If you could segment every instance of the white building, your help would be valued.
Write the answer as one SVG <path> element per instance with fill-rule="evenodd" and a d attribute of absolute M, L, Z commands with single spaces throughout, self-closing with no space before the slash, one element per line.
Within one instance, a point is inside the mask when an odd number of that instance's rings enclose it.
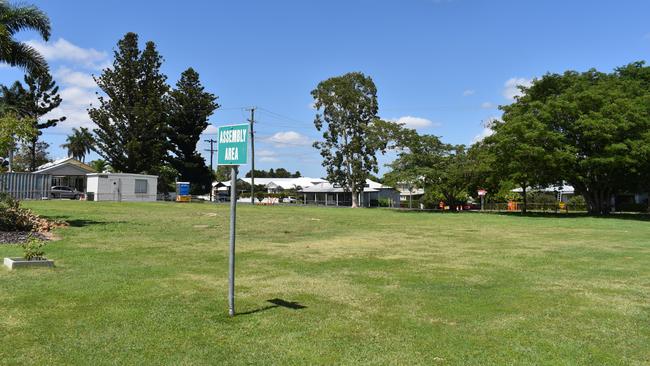
<path fill-rule="evenodd" d="M 297 178 L 255 178 L 255 185 L 264 185 L 268 193 L 278 193 L 287 190 L 299 190 L 313 186 L 322 183 L 327 183 L 327 181 L 319 178 L 301 177 Z M 252 179 L 250 178 L 241 178 L 241 180 L 251 185 Z"/>
<path fill-rule="evenodd" d="M 339 186 L 328 182 L 324 182 L 302 189 L 303 201 L 306 204 L 315 204 L 331 206 L 351 206 L 352 202 L 352 194 Z M 382 200 L 386 202 L 388 207 L 400 208 L 400 192 L 392 187 L 386 186 L 374 181 L 367 179 L 363 192 L 358 197 L 359 206 L 364 207 L 376 207 L 380 205 Z"/>
<path fill-rule="evenodd" d="M 153 175 L 132 174 L 124 173 L 95 173 L 87 175 L 87 199 L 97 201 L 156 201 L 157 197 L 157 183 L 158 177 Z"/>
<path fill-rule="evenodd" d="M 86 188 L 86 174 L 96 172 L 93 168 L 73 158 L 69 157 L 70 158 L 61 159 L 39 166 L 33 174 L 48 174 L 52 176 L 51 186 L 65 186 L 73 188 L 80 192 L 85 192 Z"/>

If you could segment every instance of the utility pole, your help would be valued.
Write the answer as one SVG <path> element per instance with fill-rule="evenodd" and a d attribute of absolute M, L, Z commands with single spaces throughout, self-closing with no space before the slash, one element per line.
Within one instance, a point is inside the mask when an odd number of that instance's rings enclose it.
<path fill-rule="evenodd" d="M 255 185 L 254 181 L 255 173 L 255 165 L 254 132 L 253 128 L 254 124 L 254 118 L 256 107 L 252 107 L 248 109 L 251 113 L 251 117 L 248 121 L 250 122 L 250 127 L 251 149 L 251 204 L 254 205 L 255 203 Z"/>
<path fill-rule="evenodd" d="M 214 176 L 213 163 L 213 155 L 216 150 L 214 148 L 214 144 L 217 143 L 217 140 L 210 139 L 208 140 L 204 140 L 205 142 L 209 142 L 210 144 L 210 149 L 208 150 L 206 149 L 205 151 L 209 151 L 210 153 L 210 169 L 211 173 L 210 192 L 210 200 L 212 203 L 213 199 L 213 192 L 212 181 Z"/>

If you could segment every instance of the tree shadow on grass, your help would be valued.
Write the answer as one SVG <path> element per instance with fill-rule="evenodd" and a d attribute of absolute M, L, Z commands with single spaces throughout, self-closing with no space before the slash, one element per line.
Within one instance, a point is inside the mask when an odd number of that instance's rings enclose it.
<path fill-rule="evenodd" d="M 643 221 L 650 221 L 650 214 L 640 213 L 637 214 L 633 213 L 614 213 L 607 215 L 590 215 L 586 213 L 564 213 L 542 212 L 530 212 L 523 214 L 520 212 L 491 212 L 491 214 L 514 217 L 539 218 L 554 218 L 558 219 L 573 218 L 586 218 L 609 219 L 620 220 Z"/>
<path fill-rule="evenodd" d="M 523 214 L 519 211 L 511 212 L 503 211 L 499 212 L 491 211 L 452 211 L 430 210 L 408 209 L 399 209 L 394 211 L 403 214 L 411 214 L 415 215 L 420 214 L 457 215 L 478 214 L 488 214 L 513 217 L 540 218 L 558 218 L 562 219 L 573 218 L 588 218 L 611 219 L 618 220 L 645 221 L 650 221 L 650 214 L 646 213 L 614 213 L 607 215 L 591 215 L 585 212 L 556 212 L 530 212 Z"/>
<path fill-rule="evenodd" d="M 267 302 L 272 304 L 260 308 L 248 311 L 242 312 L 237 313 L 237 315 L 249 315 L 280 307 L 289 309 L 294 310 L 300 310 L 308 307 L 297 302 L 290 302 L 282 299 L 276 298 L 273 299 L 267 300 Z"/>
<path fill-rule="evenodd" d="M 60 215 L 56 216 L 40 216 L 49 220 L 54 220 L 52 221 L 58 220 L 66 222 L 70 227 L 82 227 L 100 225 L 105 225 L 119 223 L 125 223 L 122 221 L 119 222 L 115 221 L 100 221 L 89 219 L 74 219 L 69 216 L 63 216 Z"/>

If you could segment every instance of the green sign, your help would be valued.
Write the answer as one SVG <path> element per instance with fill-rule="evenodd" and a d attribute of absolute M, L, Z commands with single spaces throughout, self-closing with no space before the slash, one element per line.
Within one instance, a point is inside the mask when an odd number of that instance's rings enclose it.
<path fill-rule="evenodd" d="M 242 165 L 247 163 L 247 157 L 249 133 L 249 124 L 241 124 L 239 125 L 221 126 L 218 130 L 218 154 L 217 165 Z"/>

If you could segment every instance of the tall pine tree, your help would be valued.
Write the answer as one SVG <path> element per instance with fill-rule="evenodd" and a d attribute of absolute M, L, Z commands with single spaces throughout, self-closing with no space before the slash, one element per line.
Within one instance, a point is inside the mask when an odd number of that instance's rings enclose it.
<path fill-rule="evenodd" d="M 99 107 L 89 109 L 89 115 L 98 127 L 94 131 L 96 138 L 96 150 L 116 171 L 123 172 L 156 174 L 165 160 L 169 146 L 166 131 L 166 124 L 169 112 L 168 88 L 165 75 L 161 73 L 160 68 L 163 61 L 153 42 L 147 42 L 143 52 L 138 48 L 138 34 L 128 33 L 118 43 L 118 48 L 114 53 L 113 67 L 104 69 L 102 75 L 95 80 L 105 95 L 99 97 Z"/>
<path fill-rule="evenodd" d="M 205 90 L 199 79 L 199 75 L 194 69 L 190 68 L 183 72 L 175 88 L 171 93 L 171 110 L 169 118 L 169 138 L 174 156 L 170 158 L 172 166 L 178 171 L 181 180 L 190 182 L 193 193 L 204 193 L 209 191 L 213 177 L 212 173 L 206 165 L 204 159 L 196 150 L 201 134 L 208 125 L 208 118 L 219 106 L 216 102 L 217 97 Z"/>
<path fill-rule="evenodd" d="M 42 117 L 61 105 L 62 100 L 58 92 L 59 89 L 52 77 L 47 71 L 37 75 L 28 74 L 23 78 L 27 87 L 26 89 L 18 80 L 10 87 L 0 86 L 0 103 L 6 104 L 10 109 L 16 112 L 19 117 L 31 121 L 33 129 L 38 133 L 31 138 L 27 147 L 29 152 L 28 157 L 29 163 L 26 170 L 35 171 L 42 159 L 39 159 L 37 145 L 39 136 L 42 134 L 41 130 L 56 126 L 58 122 L 66 121 L 66 117 L 52 118 L 43 120 Z"/>

